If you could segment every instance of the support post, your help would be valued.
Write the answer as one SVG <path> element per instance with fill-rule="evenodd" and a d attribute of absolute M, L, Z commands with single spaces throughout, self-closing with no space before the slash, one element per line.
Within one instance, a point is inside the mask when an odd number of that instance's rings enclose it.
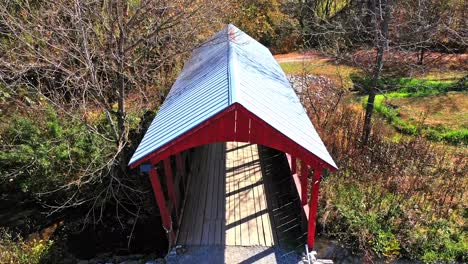
<path fill-rule="evenodd" d="M 301 164 L 301 173 L 300 177 L 301 187 L 301 202 L 302 206 L 306 205 L 308 200 L 308 167 L 306 163 L 302 161 Z"/>
<path fill-rule="evenodd" d="M 174 233 L 172 229 L 172 221 L 166 204 L 166 200 L 162 189 L 156 169 L 153 165 L 150 171 L 149 172 L 150 179 L 155 197 L 161 216 L 162 220 L 162 224 L 168 235 L 170 240 L 174 243 L 175 236 Z"/>
<path fill-rule="evenodd" d="M 316 214 L 318 205 L 318 201 L 320 181 L 320 177 L 322 169 L 319 165 L 315 165 L 314 170 L 313 179 L 311 189 L 312 193 L 311 194 L 311 198 L 309 202 L 309 213 L 308 232 L 307 243 L 309 250 L 312 250 L 313 248 L 315 236 L 316 224 Z"/>
<path fill-rule="evenodd" d="M 178 205 L 179 205 L 177 196 L 176 196 L 174 184 L 174 179 L 172 170 L 170 157 L 168 157 L 168 158 L 164 160 L 164 170 L 166 178 L 166 182 L 168 190 L 168 194 L 170 198 L 171 199 L 175 209 L 176 218 L 178 219 Z"/>

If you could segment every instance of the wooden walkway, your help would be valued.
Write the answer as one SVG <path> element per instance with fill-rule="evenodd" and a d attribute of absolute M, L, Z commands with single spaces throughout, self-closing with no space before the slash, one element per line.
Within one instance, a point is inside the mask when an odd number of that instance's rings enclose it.
<path fill-rule="evenodd" d="M 207 145 L 197 148 L 194 157 L 192 172 L 185 209 L 177 244 L 188 245 L 214 245 L 237 246 L 273 246 L 275 242 L 272 224 L 268 207 L 266 191 L 257 145 L 233 142 Z"/>

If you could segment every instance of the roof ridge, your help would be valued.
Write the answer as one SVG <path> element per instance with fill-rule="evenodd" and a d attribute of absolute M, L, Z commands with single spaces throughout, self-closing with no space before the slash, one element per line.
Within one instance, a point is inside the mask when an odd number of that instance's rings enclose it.
<path fill-rule="evenodd" d="M 236 90 L 236 83 L 235 85 L 236 77 L 236 66 L 235 62 L 236 58 L 236 54 L 234 51 L 233 43 L 232 41 L 235 37 L 236 31 L 235 33 L 236 29 L 232 24 L 228 24 L 226 32 L 227 44 L 228 49 L 227 50 L 227 68 L 228 80 L 229 86 L 228 84 L 229 100 L 229 106 L 237 101 L 236 95 L 237 97 Z"/>

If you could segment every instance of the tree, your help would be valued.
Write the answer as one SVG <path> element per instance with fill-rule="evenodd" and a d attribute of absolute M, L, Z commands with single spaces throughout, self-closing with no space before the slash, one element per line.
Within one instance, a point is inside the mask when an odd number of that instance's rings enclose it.
<path fill-rule="evenodd" d="M 372 77 L 371 84 L 368 91 L 368 99 L 366 105 L 366 109 L 363 130 L 362 144 L 367 145 L 371 131 L 371 120 L 374 107 L 375 96 L 378 90 L 378 82 L 381 76 L 382 69 L 384 64 L 384 53 L 386 48 L 387 50 L 388 42 L 389 24 L 391 19 L 392 5 L 391 0 L 382 0 L 378 5 L 375 0 L 372 2 L 374 18 L 372 19 L 375 31 L 375 44 L 377 52 Z"/>
<path fill-rule="evenodd" d="M 385 61 L 384 54 L 388 47 L 389 28 L 393 9 L 391 0 L 376 0 L 343 2 L 328 0 L 324 1 L 319 1 L 307 2 L 307 8 L 312 9 L 311 16 L 307 18 L 307 30 L 305 36 L 308 45 L 319 49 L 325 53 L 343 60 L 353 61 L 352 53 L 358 49 L 371 49 L 375 50 L 375 56 L 370 63 L 366 63 L 360 66 L 370 79 L 370 84 L 365 92 L 368 96 L 366 107 L 362 137 L 362 141 L 363 145 L 367 144 L 371 130 L 371 123 L 375 97 L 379 89 L 379 81 Z"/>
<path fill-rule="evenodd" d="M 466 48 L 466 40 L 463 25 L 467 24 L 463 16 L 466 4 L 462 1 L 421 0 L 415 1 L 393 0 L 353 0 L 349 1 L 329 0 L 319 0 L 315 1 L 301 0 L 297 5 L 299 20 L 303 31 L 304 41 L 308 48 L 316 49 L 329 56 L 357 67 L 362 70 L 365 82 L 355 83 L 355 88 L 368 96 L 364 119 L 364 126 L 361 139 L 363 145 L 367 145 L 371 128 L 371 124 L 375 97 L 377 93 L 384 92 L 388 89 L 397 89 L 398 87 L 386 87 L 381 79 L 393 77 L 397 74 L 407 76 L 424 73 L 429 65 L 424 59 L 427 52 L 439 51 L 439 59 L 445 56 L 449 56 L 454 52 L 463 52 Z"/>
<path fill-rule="evenodd" d="M 14 98 L 26 87 L 29 92 L 46 100 L 63 115 L 86 126 L 87 132 L 99 136 L 111 145 L 108 151 L 102 153 L 104 162 L 76 170 L 71 170 L 69 183 L 58 190 L 44 190 L 45 193 L 63 191 L 59 203 L 52 206 L 54 211 L 85 204 L 91 208 L 88 214 L 94 222 L 102 219 L 104 208 L 111 203 L 117 206 L 116 212 L 123 211 L 136 215 L 137 208 L 141 207 L 141 194 L 145 189 L 127 167 L 129 157 L 136 145 L 129 136 L 131 129 L 136 129 L 135 118 L 130 118 L 128 109 L 133 105 L 133 109 L 157 108 L 181 66 L 182 59 L 211 33 L 221 27 L 220 15 L 224 5 L 221 1 L 186 0 L 166 1 L 161 0 L 111 1 L 68 0 L 64 1 L 0 0 L 0 85 L 5 86 Z M 98 123 L 91 118 L 102 111 L 106 117 Z M 139 111 L 133 110 L 133 115 L 144 115 Z M 128 98 L 134 101 L 131 105 Z"/>
<path fill-rule="evenodd" d="M 262 0 L 258 1 L 248 0 L 236 0 L 231 2 L 231 7 L 228 15 L 228 19 L 248 34 L 268 47 L 274 52 L 288 52 L 295 48 L 296 44 L 300 38 L 300 33 L 297 29 L 297 21 L 287 13 L 290 6 L 287 5 L 287 1 L 277 0 L 270 1 Z"/>

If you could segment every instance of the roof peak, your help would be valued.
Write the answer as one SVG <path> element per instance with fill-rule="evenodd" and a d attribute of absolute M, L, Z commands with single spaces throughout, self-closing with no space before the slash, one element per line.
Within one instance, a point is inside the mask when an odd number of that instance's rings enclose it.
<path fill-rule="evenodd" d="M 130 162 L 130 164 L 147 159 L 149 154 L 168 147 L 172 142 L 186 133 L 190 133 L 204 122 L 225 111 L 234 104 L 239 104 L 288 138 L 300 145 L 333 167 L 336 166 L 314 128 L 307 114 L 281 68 L 267 48 L 232 24 L 229 24 L 193 52 L 170 91 Z M 250 133 L 250 127 L 245 129 Z"/>

